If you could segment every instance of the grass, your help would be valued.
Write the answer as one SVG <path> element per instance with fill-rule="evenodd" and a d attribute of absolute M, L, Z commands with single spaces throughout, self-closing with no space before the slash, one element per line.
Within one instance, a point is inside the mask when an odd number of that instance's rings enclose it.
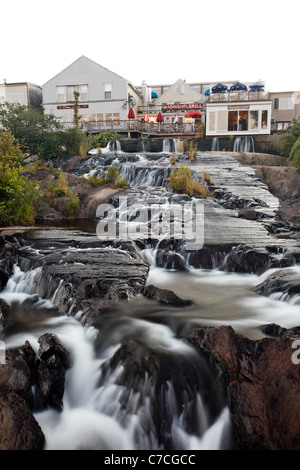
<path fill-rule="evenodd" d="M 206 184 L 210 181 L 210 176 L 208 172 L 203 178 L 201 182 L 199 180 L 193 179 L 192 172 L 190 167 L 186 165 L 181 165 L 173 169 L 170 176 L 170 184 L 176 193 L 185 193 L 192 197 L 194 196 L 199 197 L 206 199 L 210 194 L 209 189 Z"/>

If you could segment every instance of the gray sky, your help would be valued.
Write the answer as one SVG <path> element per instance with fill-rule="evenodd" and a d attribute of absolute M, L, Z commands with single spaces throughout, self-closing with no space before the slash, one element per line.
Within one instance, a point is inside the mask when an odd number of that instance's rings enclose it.
<path fill-rule="evenodd" d="M 248 2 L 233 0 L 185 0 L 153 0 L 149 1 L 135 0 L 80 0 L 16 0 L 12 2 L 2 0 L 0 6 L 1 27 L 0 84 L 5 79 L 9 82 L 29 81 L 41 85 L 83 55 L 129 80 L 135 85 L 140 85 L 143 79 L 149 84 L 172 83 L 181 78 L 189 82 L 238 80 L 248 82 L 264 80 L 269 91 L 300 91 L 299 42 L 299 20 L 300 4 L 298 0 L 252 0 Z"/>

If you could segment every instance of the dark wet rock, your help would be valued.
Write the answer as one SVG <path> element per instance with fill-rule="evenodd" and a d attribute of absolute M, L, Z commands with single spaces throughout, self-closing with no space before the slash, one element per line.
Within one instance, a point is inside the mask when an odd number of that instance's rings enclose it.
<path fill-rule="evenodd" d="M 122 386 L 123 392 L 120 398 L 120 406 L 125 408 L 144 413 L 145 408 L 149 417 L 147 425 L 149 434 L 154 432 L 162 449 L 176 450 L 176 434 L 172 433 L 172 424 L 178 420 L 184 419 L 183 425 L 189 433 L 194 434 L 199 433 L 199 419 L 205 415 L 199 417 L 196 408 L 196 394 L 200 392 L 207 415 L 206 419 L 212 424 L 223 408 L 224 404 L 221 389 L 217 384 L 205 360 L 197 354 L 190 356 L 191 351 L 187 348 L 185 352 L 177 355 L 176 360 L 172 361 L 172 357 L 169 353 L 167 347 L 157 348 L 145 333 L 141 329 L 140 340 L 132 339 L 129 334 L 112 358 L 102 365 L 102 380 L 105 381 L 106 374 L 110 375 L 113 371 L 120 370 L 116 382 Z M 139 440 L 138 433 L 135 439 Z M 138 395 L 138 400 L 134 397 Z"/>
<path fill-rule="evenodd" d="M 295 295 L 300 294 L 300 274 L 296 272 L 291 269 L 283 269 L 274 272 L 269 276 L 261 283 L 255 286 L 254 290 L 257 294 L 267 296 L 276 293 L 286 294 L 291 297 Z"/>
<path fill-rule="evenodd" d="M 287 330 L 287 329 L 282 327 L 279 325 L 272 323 L 273 324 L 269 324 L 263 325 L 259 328 L 262 332 L 264 334 L 267 336 L 275 337 L 279 337 L 285 334 Z"/>
<path fill-rule="evenodd" d="M 294 341 L 297 337 L 294 330 L 288 330 L 278 337 L 267 337 L 260 340 L 251 340 L 241 335 L 236 334 L 231 327 L 223 326 L 219 328 L 210 327 L 191 330 L 189 336 L 190 342 L 205 353 L 216 372 L 223 387 L 231 414 L 234 435 L 237 448 L 248 450 L 300 450 L 300 370 L 299 365 L 294 363 L 292 359 Z"/>
<path fill-rule="evenodd" d="M 177 271 L 181 271 L 186 270 L 186 266 L 185 261 L 181 255 L 177 253 L 167 251 L 160 249 L 158 250 L 157 251 L 155 260 L 157 266 L 162 268 L 169 269 L 173 269 Z"/>
<path fill-rule="evenodd" d="M 81 311 L 83 321 L 87 322 L 103 308 L 116 302 L 129 299 L 142 292 L 145 285 L 149 267 L 142 259 L 139 251 L 132 240 L 100 240 L 95 236 L 89 236 L 82 234 L 76 234 L 57 230 L 50 233 L 43 231 L 34 234 L 25 241 L 32 246 L 30 250 L 25 248 L 19 252 L 19 265 L 21 269 L 26 271 L 38 266 L 42 268 L 35 276 L 35 290 L 43 299 L 51 299 L 62 313 L 75 314 Z"/>
<path fill-rule="evenodd" d="M 45 442 L 45 437 L 38 423 L 29 409 L 24 399 L 14 392 L 10 392 L 6 394 L 0 394 L 0 420 L 1 424 L 0 439 L 0 450 L 42 450 Z"/>
<path fill-rule="evenodd" d="M 240 245 L 232 249 L 220 267 L 221 270 L 230 272 L 262 274 L 264 272 L 269 268 L 279 266 L 279 262 L 266 248 L 262 247 L 262 248 Z"/>
<path fill-rule="evenodd" d="M 149 285 L 147 286 L 146 286 L 143 292 L 144 296 L 149 299 L 153 299 L 161 303 L 168 304 L 166 305 L 179 306 L 177 307 L 191 305 L 191 301 L 182 299 L 176 295 L 173 291 L 166 289 L 162 289 L 157 287 L 153 285 Z"/>
<path fill-rule="evenodd" d="M 0 364 L 0 394 L 6 394 L 12 392 L 16 393 L 26 400 L 28 400 L 30 396 L 30 389 L 31 385 L 30 376 L 30 370 L 25 360 L 21 357 L 19 353 L 12 350 L 7 350 L 6 355 L 5 364 Z"/>
<path fill-rule="evenodd" d="M 65 370 L 70 367 L 70 357 L 69 353 L 61 343 L 55 334 L 47 333 L 39 337 L 38 341 L 40 345 L 38 353 L 41 359 L 38 369 L 37 387 L 41 399 L 45 406 L 50 406 L 60 411 L 63 409 L 63 398 L 65 382 Z"/>

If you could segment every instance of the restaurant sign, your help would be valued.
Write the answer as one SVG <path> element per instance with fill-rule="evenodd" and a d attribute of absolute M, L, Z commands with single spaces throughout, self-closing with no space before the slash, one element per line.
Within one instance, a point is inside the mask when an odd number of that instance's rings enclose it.
<path fill-rule="evenodd" d="M 61 106 L 57 106 L 57 109 L 74 109 L 74 105 L 59 105 Z M 78 105 L 78 108 L 87 108 L 90 106 L 88 105 Z"/>
<path fill-rule="evenodd" d="M 196 103 L 180 104 L 177 103 L 173 104 L 164 104 L 162 107 L 162 111 L 165 112 L 183 111 L 198 110 L 203 108 L 203 104 L 201 103 Z"/>

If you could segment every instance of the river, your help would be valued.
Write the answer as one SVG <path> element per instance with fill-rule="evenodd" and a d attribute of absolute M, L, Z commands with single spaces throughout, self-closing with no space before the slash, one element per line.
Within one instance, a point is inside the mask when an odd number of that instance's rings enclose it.
<path fill-rule="evenodd" d="M 229 413 L 219 385 L 206 361 L 185 338 L 190 327 L 231 325 L 236 332 L 257 340 L 263 336 L 259 328 L 262 324 L 275 323 L 287 328 L 298 325 L 299 297 L 282 300 L 278 294 L 271 297 L 258 296 L 252 289 L 278 268 L 270 268 L 261 273 L 226 272 L 215 265 L 209 269 L 189 264 L 189 257 L 184 259 L 184 269 L 178 270 L 157 265 L 157 244 L 144 242 L 140 250 L 141 257 L 149 267 L 146 284 L 174 291 L 181 298 L 190 300 L 192 305 L 182 308 L 166 305 L 147 299 L 140 294 L 104 308 L 92 325 L 83 325 L 80 311 L 65 315 L 58 314 L 54 298 L 38 298 L 28 313 L 25 302 L 37 293 L 35 279 L 40 267 L 24 273 L 17 265 L 1 296 L 11 307 L 13 314 L 13 325 L 4 338 L 6 347 L 18 347 L 28 340 L 37 353 L 39 336 L 45 332 L 55 332 L 72 356 L 72 367 L 67 371 L 62 413 L 50 408 L 34 414 L 46 437 L 45 449 L 62 450 L 86 449 L 119 450 L 213 450 L 230 449 L 232 445 Z M 149 203 L 149 196 L 157 204 L 166 194 L 163 185 L 167 172 L 165 166 L 156 165 L 154 172 L 138 170 L 130 164 L 121 170 L 131 178 L 132 189 L 127 194 L 137 191 L 139 203 Z M 265 234 L 259 226 L 249 235 L 249 220 L 242 221 L 233 215 L 233 209 L 221 207 L 213 200 L 213 210 L 218 214 L 229 213 L 233 223 L 229 228 L 221 223 L 224 240 L 228 243 L 229 235 L 234 239 L 235 225 L 238 221 L 239 234 L 257 245 Z M 249 186 L 236 185 L 231 176 L 233 169 L 243 177 L 253 175 L 251 169 L 241 169 L 230 160 L 227 165 L 231 195 L 234 186 L 239 188 L 237 195 L 247 200 Z M 276 208 L 276 202 L 262 186 L 257 186 L 260 202 L 264 196 L 268 204 L 260 204 L 258 209 L 269 214 Z M 221 172 L 210 158 L 209 165 L 213 177 L 218 180 Z M 145 162 L 149 167 L 149 161 L 142 154 L 137 163 Z M 283 241 L 277 238 L 273 244 L 280 247 Z M 293 265 L 295 272 L 300 274 L 300 265 Z M 209 232 L 210 244 L 216 235 Z M 49 236 L 49 251 L 51 251 L 51 234 Z M 279 250 L 277 257 L 282 257 L 284 252 Z M 91 236 L 92 227 L 85 232 Z M 133 172 L 139 176 L 134 181 Z"/>

